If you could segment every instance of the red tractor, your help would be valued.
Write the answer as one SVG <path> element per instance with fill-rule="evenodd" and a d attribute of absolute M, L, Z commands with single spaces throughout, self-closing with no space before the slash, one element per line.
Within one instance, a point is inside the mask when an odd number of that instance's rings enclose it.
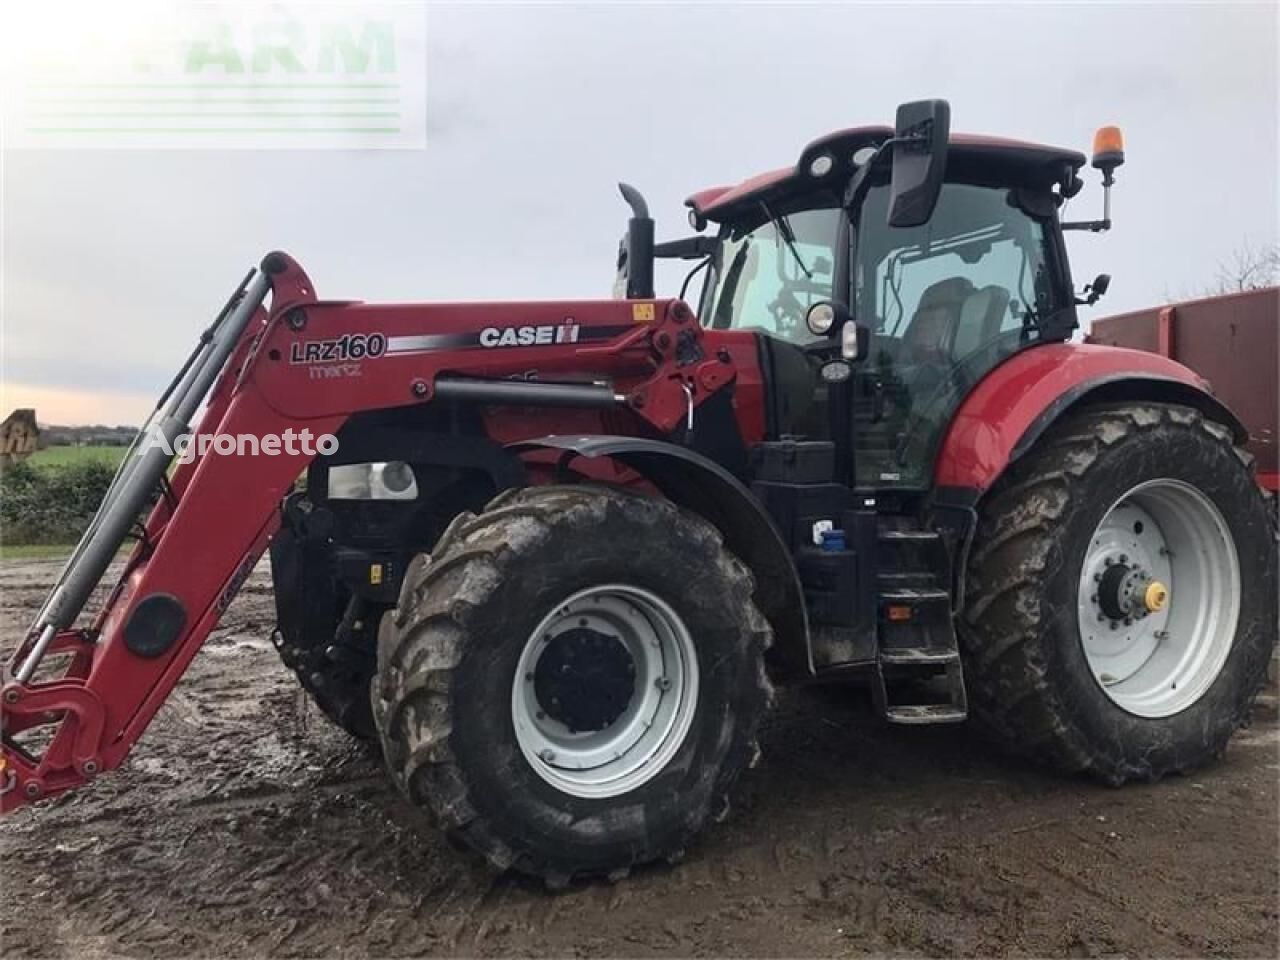
<path fill-rule="evenodd" d="M 885 719 L 906 724 L 962 722 L 972 710 L 1032 758 L 1115 784 L 1187 770 L 1218 756 L 1249 710 L 1275 641 L 1276 552 L 1237 419 L 1189 369 L 1161 355 L 1071 342 L 1079 306 L 1104 292 L 1105 276 L 1076 296 L 1063 231 L 1110 224 L 1060 222 L 1062 203 L 1080 190 L 1084 155 L 1051 146 L 951 134 L 945 101 L 903 105 L 895 125 L 845 129 L 810 143 L 794 166 L 689 198 L 692 238 L 657 244 L 643 198 L 624 186 L 633 214 L 619 262 L 626 296 L 606 301 L 378 305 L 321 299 L 296 261 L 274 252 L 244 279 L 165 394 L 18 652 L 3 688 L 3 809 L 10 810 L 80 785 L 123 761 L 265 550 L 271 549 L 281 655 L 326 714 L 356 736 L 378 741 L 399 790 L 495 867 L 540 876 L 552 885 L 678 856 L 709 820 L 724 814 L 735 779 L 757 759 L 756 733 L 777 685 L 867 679 Z M 654 257 L 688 258 L 705 277 L 696 309 L 652 290 Z M 79 616 L 122 541 L 138 539 L 99 613 Z M 1122 158 L 1118 130 L 1103 128 L 1093 160 L 1108 187 Z M 171 470 L 172 447 L 200 411 L 194 454 Z M 235 451 L 228 438 L 260 444 L 259 456 Z"/>

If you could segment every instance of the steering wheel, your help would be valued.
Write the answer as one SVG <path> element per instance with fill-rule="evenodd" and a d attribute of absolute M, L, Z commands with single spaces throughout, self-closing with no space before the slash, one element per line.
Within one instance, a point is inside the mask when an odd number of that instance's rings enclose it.
<path fill-rule="evenodd" d="M 773 317 L 778 332 L 789 331 L 803 324 L 805 311 L 801 303 L 791 288 L 783 286 L 779 291 L 776 297 L 769 303 L 767 308 Z"/>

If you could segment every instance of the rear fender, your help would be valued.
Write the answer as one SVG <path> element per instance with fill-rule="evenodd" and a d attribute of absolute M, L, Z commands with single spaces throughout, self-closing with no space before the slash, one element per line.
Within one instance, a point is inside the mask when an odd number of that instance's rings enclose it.
<path fill-rule="evenodd" d="M 1247 439 L 1247 430 L 1233 413 L 1210 393 L 1208 383 L 1188 368 L 1159 354 L 1113 347 L 1077 343 L 1061 343 L 1032 348 L 1014 356 L 992 370 L 965 398 L 942 441 L 935 467 L 935 500 L 972 506 L 996 481 L 1010 464 L 1027 453 L 1046 430 L 1068 412 L 1084 406 L 1105 402 L 1136 401 L 1176 403 L 1190 406 L 1231 429 L 1240 443 Z"/>
<path fill-rule="evenodd" d="M 518 453 L 547 449 L 563 451 L 562 465 L 577 457 L 610 459 L 640 474 L 667 499 L 705 518 L 719 530 L 727 547 L 749 567 L 755 579 L 755 601 L 772 626 L 775 637 L 774 655 L 779 666 L 793 676 L 806 677 L 814 674 L 806 611 L 794 559 L 769 515 L 741 482 L 714 461 L 682 447 L 662 441 L 623 436 L 598 435 L 594 436 L 550 436 L 516 444 L 508 449 Z"/>

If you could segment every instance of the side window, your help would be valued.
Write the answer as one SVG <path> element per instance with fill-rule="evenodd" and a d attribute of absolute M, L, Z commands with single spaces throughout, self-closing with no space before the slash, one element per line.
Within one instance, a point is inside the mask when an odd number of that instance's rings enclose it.
<path fill-rule="evenodd" d="M 710 325 L 716 328 L 753 329 L 795 342 L 807 342 L 812 339 L 803 321 L 811 304 L 832 298 L 834 271 L 834 245 L 838 229 L 839 211 L 826 209 L 793 213 L 782 219 L 762 224 L 744 236 L 724 242 L 710 302 Z M 792 239 L 789 244 L 783 229 L 789 229 Z"/>
<path fill-rule="evenodd" d="M 1026 309 L 1037 305 L 1036 268 L 1024 245 L 1009 236 L 999 240 L 1000 227 L 991 227 L 991 238 L 965 252 L 947 252 L 923 257 L 911 246 L 893 251 L 877 265 L 875 282 L 881 311 L 877 319 L 877 335 L 908 341 L 923 352 L 958 361 L 1001 333 L 1020 329 Z"/>

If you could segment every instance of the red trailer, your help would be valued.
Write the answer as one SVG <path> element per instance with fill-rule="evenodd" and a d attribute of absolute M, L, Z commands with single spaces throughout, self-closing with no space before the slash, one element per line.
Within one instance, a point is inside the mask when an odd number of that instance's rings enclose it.
<path fill-rule="evenodd" d="M 1238 415 L 1250 432 L 1247 448 L 1256 458 L 1259 484 L 1273 493 L 1280 489 L 1280 467 L 1277 444 L 1277 417 L 1280 406 L 1277 367 L 1280 327 L 1280 286 L 1262 289 L 1183 302 L 1108 317 L 1094 322 L 1087 340 L 1092 343 L 1140 349 L 1177 360 L 1208 380 L 1217 396 Z"/>

